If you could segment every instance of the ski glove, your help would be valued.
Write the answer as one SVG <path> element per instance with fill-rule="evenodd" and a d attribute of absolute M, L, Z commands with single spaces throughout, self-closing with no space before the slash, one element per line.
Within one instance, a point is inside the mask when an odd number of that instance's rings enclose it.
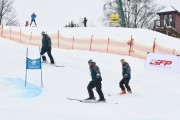
<path fill-rule="evenodd" d="M 96 76 L 97 79 L 99 79 L 101 75 L 98 73 Z"/>

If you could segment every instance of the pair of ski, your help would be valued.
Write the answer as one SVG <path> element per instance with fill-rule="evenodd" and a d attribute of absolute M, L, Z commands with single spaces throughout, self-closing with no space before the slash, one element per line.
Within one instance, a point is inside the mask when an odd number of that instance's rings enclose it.
<path fill-rule="evenodd" d="M 101 102 L 94 100 L 84 100 L 71 98 L 67 98 L 68 100 L 72 100 L 77 101 L 84 103 L 99 103 Z M 104 100 L 103 102 L 100 103 L 103 103 L 104 102 L 105 103 L 105 102 Z"/>
<path fill-rule="evenodd" d="M 84 103 L 109 103 L 105 101 L 90 100 L 84 100 L 72 98 L 67 97 L 69 98 L 66 99 L 71 100 L 78 101 Z M 115 104 L 119 104 L 117 103 L 112 103 Z"/>

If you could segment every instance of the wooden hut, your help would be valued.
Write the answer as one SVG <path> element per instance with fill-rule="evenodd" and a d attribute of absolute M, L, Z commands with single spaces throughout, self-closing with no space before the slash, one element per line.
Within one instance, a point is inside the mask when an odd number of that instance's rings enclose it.
<path fill-rule="evenodd" d="M 168 7 L 164 9 L 157 13 L 158 14 L 160 19 L 159 20 L 155 20 L 154 22 L 154 26 L 153 30 L 166 34 L 170 36 L 177 37 L 175 38 L 180 38 L 180 12 L 174 8 L 172 7 Z"/>

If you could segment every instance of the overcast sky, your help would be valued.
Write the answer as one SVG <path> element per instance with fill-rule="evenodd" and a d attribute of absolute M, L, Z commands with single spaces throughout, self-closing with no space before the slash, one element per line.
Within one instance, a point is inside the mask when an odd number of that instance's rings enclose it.
<path fill-rule="evenodd" d="M 29 20 L 30 22 L 31 17 L 30 17 L 33 12 L 35 12 L 37 15 L 36 21 L 37 21 L 38 26 L 65 26 L 65 24 L 67 24 L 72 20 L 76 22 L 76 23 L 80 21 L 80 17 L 81 18 L 87 17 L 89 26 L 90 24 L 92 25 L 99 21 L 99 17 L 102 16 L 103 10 L 103 6 L 104 0 L 15 0 L 15 6 L 19 20 L 23 26 L 25 23 L 25 21 Z"/>
<path fill-rule="evenodd" d="M 103 5 L 107 0 L 15 0 L 15 7 L 17 14 L 18 19 L 22 27 L 23 26 L 25 25 L 25 21 L 30 21 L 31 17 L 30 16 L 34 11 L 37 15 L 36 21 L 38 25 L 38 26 L 55 27 L 62 27 L 69 23 L 72 20 L 77 23 L 82 19 L 82 18 L 87 17 L 88 21 L 88 26 L 101 26 L 100 21 L 103 16 Z M 172 6 L 180 10 L 180 1 L 178 0 L 156 0 L 158 4 L 163 5 L 167 5 Z"/>
<path fill-rule="evenodd" d="M 156 0 L 158 4 L 163 5 L 169 6 L 167 5 L 172 6 L 180 11 L 180 0 Z"/>

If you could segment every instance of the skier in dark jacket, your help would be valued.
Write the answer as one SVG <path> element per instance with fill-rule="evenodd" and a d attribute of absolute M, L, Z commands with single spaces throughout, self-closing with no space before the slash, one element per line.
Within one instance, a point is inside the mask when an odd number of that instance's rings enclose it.
<path fill-rule="evenodd" d="M 120 82 L 119 84 L 122 91 L 121 94 L 126 94 L 126 92 L 125 88 L 126 86 L 126 88 L 128 92 L 128 93 L 132 93 L 131 89 L 129 85 L 129 82 L 131 78 L 131 69 L 128 63 L 124 61 L 126 60 L 122 59 L 121 58 L 122 68 L 122 74 L 123 78 Z M 124 86 L 125 83 L 125 87 Z"/>
<path fill-rule="evenodd" d="M 87 87 L 89 95 L 89 98 L 85 99 L 86 100 L 95 100 L 94 94 L 92 89 L 95 87 L 96 87 L 96 90 L 98 94 L 100 99 L 97 101 L 105 101 L 105 99 L 103 93 L 101 89 L 102 85 L 101 84 L 102 79 L 101 74 L 99 68 L 93 60 L 89 60 L 88 62 L 90 71 L 91 73 L 91 77 L 92 79 L 89 83 Z"/>
<path fill-rule="evenodd" d="M 46 51 L 50 59 L 51 63 L 51 64 L 55 64 L 54 61 L 54 60 L 51 54 L 51 46 L 52 42 L 51 44 L 51 39 L 44 31 L 40 34 L 42 34 L 42 46 L 40 54 L 42 55 L 42 58 L 45 63 L 47 61 L 45 55 L 44 57 L 44 53 L 46 53 Z"/>
<path fill-rule="evenodd" d="M 35 19 L 36 18 L 36 14 L 34 12 L 31 16 L 31 20 L 30 27 L 33 21 L 37 27 L 37 25 Z"/>
<path fill-rule="evenodd" d="M 87 21 L 86 16 L 83 21 L 84 27 L 87 27 L 87 23 L 88 19 Z"/>

